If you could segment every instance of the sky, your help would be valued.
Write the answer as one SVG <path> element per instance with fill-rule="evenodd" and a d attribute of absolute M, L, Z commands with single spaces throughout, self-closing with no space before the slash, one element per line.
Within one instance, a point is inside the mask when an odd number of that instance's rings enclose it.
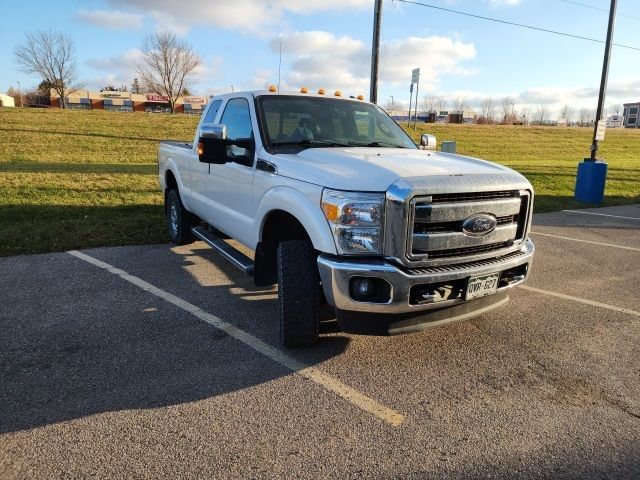
<path fill-rule="evenodd" d="M 139 46 L 145 34 L 169 30 L 192 45 L 204 61 L 191 90 L 194 94 L 211 95 L 250 89 L 261 89 L 278 82 L 279 52 L 281 47 L 280 81 L 282 90 L 325 88 L 368 97 L 374 0 L 96 0 L 51 2 L 31 0 L 14 1 L 0 0 L 4 20 L 0 29 L 0 92 L 20 83 L 23 89 L 38 85 L 39 78 L 20 72 L 14 61 L 13 49 L 24 40 L 25 31 L 52 30 L 68 33 L 75 43 L 80 71 L 86 88 L 93 90 L 106 85 L 130 85 L 136 76 L 136 64 L 140 59 Z M 486 21 L 393 0 L 384 0 L 382 17 L 379 104 L 386 106 L 392 101 L 406 109 L 412 68 L 421 68 L 419 95 L 435 94 L 449 100 L 464 96 L 468 105 L 478 109 L 485 98 L 513 97 L 517 108 L 539 109 L 541 104 L 555 116 L 562 106 L 595 108 L 600 81 L 604 44 L 529 30 Z M 423 3 L 603 40 L 606 35 L 608 14 L 609 0 L 415 0 Z M 606 105 L 640 101 L 640 51 L 613 47 Z M 614 42 L 640 48 L 640 1 L 619 0 Z M 592 7 L 576 5 L 573 1 Z"/>

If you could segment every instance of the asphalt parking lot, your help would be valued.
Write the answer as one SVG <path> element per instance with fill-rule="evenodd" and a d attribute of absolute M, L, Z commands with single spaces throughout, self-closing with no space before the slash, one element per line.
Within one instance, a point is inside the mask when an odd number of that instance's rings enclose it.
<path fill-rule="evenodd" d="M 640 478 L 640 209 L 639 205 L 536 215 L 532 236 L 537 248 L 532 277 L 526 286 L 513 290 L 508 305 L 469 322 L 399 337 L 368 337 L 329 332 L 316 347 L 305 350 L 278 350 L 273 325 L 276 293 L 271 289 L 255 289 L 250 281 L 201 243 L 175 249 L 168 245 L 95 249 L 81 252 L 0 258 L 0 478 L 506 478 Z"/>

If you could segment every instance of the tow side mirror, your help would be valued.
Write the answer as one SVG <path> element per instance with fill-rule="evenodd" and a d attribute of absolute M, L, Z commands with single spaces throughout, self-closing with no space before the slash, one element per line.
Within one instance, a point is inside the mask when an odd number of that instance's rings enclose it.
<path fill-rule="evenodd" d="M 421 135 L 420 144 L 420 148 L 424 150 L 436 150 L 437 140 L 435 136 L 430 134 L 423 134 Z"/>
<path fill-rule="evenodd" d="M 214 164 L 222 164 L 227 163 L 226 150 L 228 143 L 226 139 L 227 133 L 226 126 L 222 124 L 203 124 L 200 128 L 200 133 L 197 146 L 199 159 L 200 162 Z"/>
<path fill-rule="evenodd" d="M 215 138 L 223 140 L 227 138 L 227 130 L 226 125 L 222 124 L 203 124 L 200 129 L 200 138 Z"/>

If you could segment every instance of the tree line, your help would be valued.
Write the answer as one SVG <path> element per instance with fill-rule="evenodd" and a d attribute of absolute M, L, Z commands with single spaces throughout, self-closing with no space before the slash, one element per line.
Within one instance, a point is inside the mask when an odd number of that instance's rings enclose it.
<path fill-rule="evenodd" d="M 496 98 L 488 97 L 482 100 L 476 113 L 476 123 L 480 124 L 525 125 L 542 125 L 555 124 L 556 120 L 552 117 L 552 113 L 547 105 L 541 104 L 536 108 L 532 109 L 529 105 L 516 106 L 516 100 L 510 96 Z M 426 112 L 464 112 L 470 108 L 468 101 L 462 96 L 456 96 L 449 99 L 442 95 L 434 94 L 426 94 L 419 100 L 419 108 Z M 565 104 L 560 111 L 560 120 L 569 125 L 584 126 L 593 126 L 595 121 L 596 109 L 584 108 L 577 109 Z M 385 106 L 386 110 L 400 111 L 400 107 L 391 97 Z M 620 114 L 623 107 L 619 104 L 612 104 L 607 109 L 609 114 Z M 451 106 L 451 111 L 447 110 Z"/>
<path fill-rule="evenodd" d="M 84 84 L 80 77 L 74 43 L 70 36 L 60 32 L 48 31 L 26 32 L 24 41 L 14 48 L 14 59 L 20 70 L 28 74 L 36 76 L 41 80 L 39 86 L 23 92 L 11 86 L 6 94 L 15 98 L 16 105 L 49 105 L 50 90 L 54 90 L 60 99 L 60 107 L 67 108 L 66 97 L 83 88 Z M 142 59 L 136 64 L 137 77 L 131 84 L 131 93 L 152 93 L 166 96 L 172 113 L 179 95 L 189 95 L 191 86 L 195 83 L 197 71 L 203 61 L 188 42 L 178 39 L 173 33 L 160 32 L 146 35 L 141 42 Z M 100 91 L 127 91 L 127 85 L 118 86 L 107 85 Z"/>

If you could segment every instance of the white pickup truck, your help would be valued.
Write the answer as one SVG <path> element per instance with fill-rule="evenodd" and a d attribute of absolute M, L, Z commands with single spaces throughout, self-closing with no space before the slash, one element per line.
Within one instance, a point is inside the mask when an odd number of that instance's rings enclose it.
<path fill-rule="evenodd" d="M 200 238 L 253 278 L 256 286 L 278 285 L 278 315 L 275 323 L 282 343 L 291 347 L 317 342 L 321 310 L 328 304 L 344 331 L 380 334 L 404 333 L 468 319 L 506 303 L 509 289 L 527 279 L 535 249 L 529 237 L 534 189 L 520 173 L 483 160 L 435 151 L 435 137 L 424 134 L 418 146 L 383 110 L 365 100 L 305 91 L 287 94 L 270 91 L 239 92 L 213 97 L 204 111 L 192 143 L 162 142 L 159 148 L 159 180 L 165 195 L 165 208 L 170 239 L 180 245 Z M 227 235 L 255 253 L 251 259 L 223 239 Z"/>

